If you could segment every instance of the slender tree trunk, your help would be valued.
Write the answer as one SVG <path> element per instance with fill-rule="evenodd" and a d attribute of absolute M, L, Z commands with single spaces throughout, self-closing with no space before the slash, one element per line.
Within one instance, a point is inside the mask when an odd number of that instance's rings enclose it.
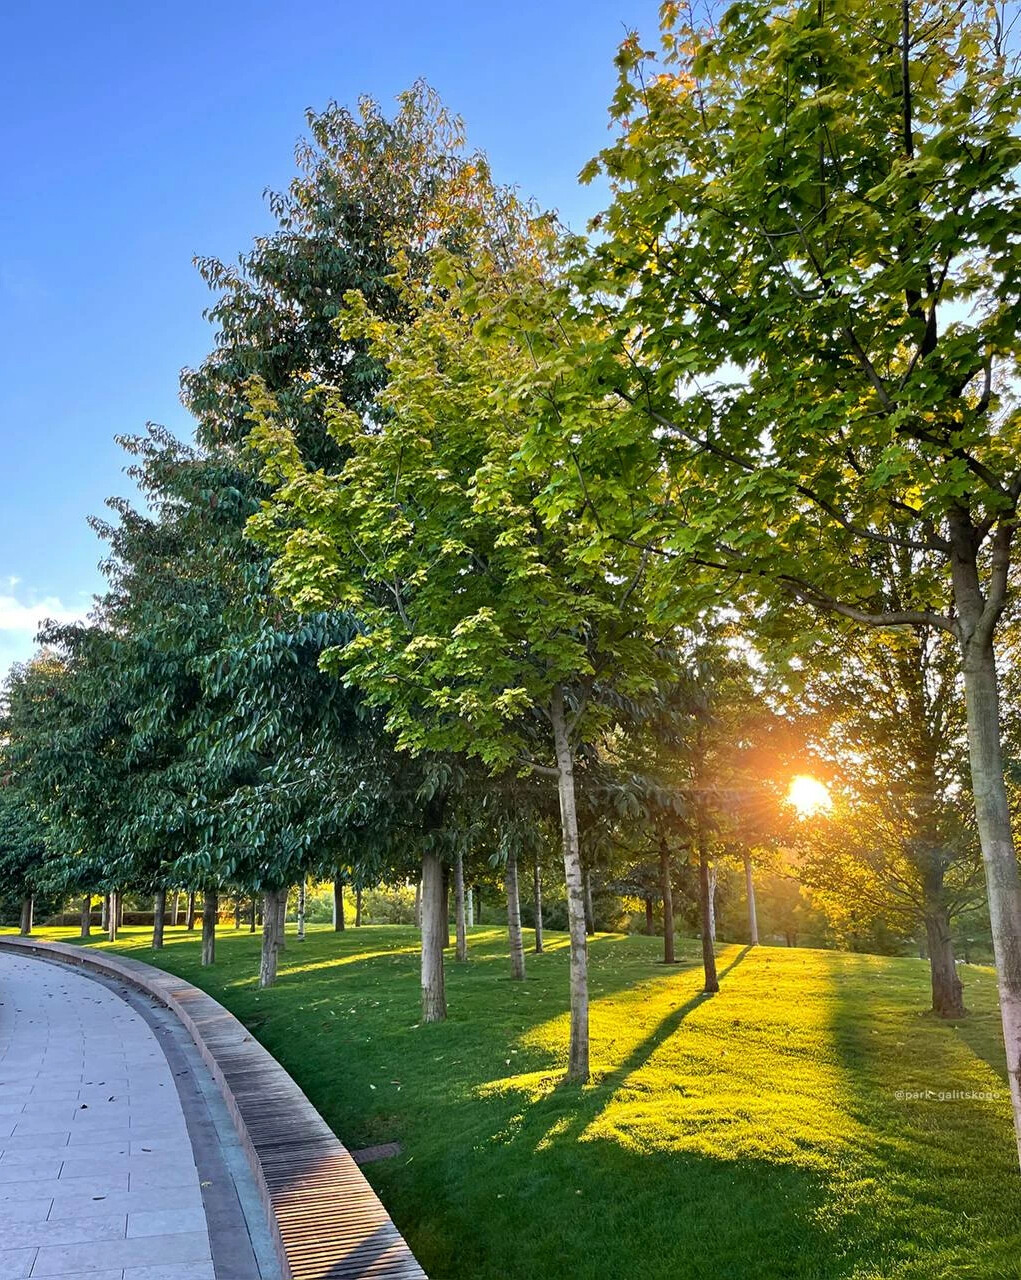
<path fill-rule="evenodd" d="M 119 892 L 117 896 L 117 922 L 118 928 L 122 928 L 124 923 L 124 913 L 125 909 L 124 902 L 124 894 Z"/>
<path fill-rule="evenodd" d="M 1005 601 L 1009 567 L 1011 528 L 1004 524 L 994 536 L 989 600 L 982 591 L 978 573 L 975 531 L 966 515 L 951 519 L 951 568 L 961 644 L 973 797 L 985 873 L 1009 1083 L 1019 1161 L 1021 1157 L 1021 888 L 1005 784 L 1000 729 L 999 689 L 993 640 L 994 630 Z"/>
<path fill-rule="evenodd" d="M 520 912 L 520 901 L 517 856 L 513 851 L 508 854 L 505 870 L 505 883 L 507 902 L 508 931 L 510 951 L 511 977 L 515 980 L 525 980 L 525 961 Z"/>
<path fill-rule="evenodd" d="M 235 930 L 240 930 L 242 921 L 242 902 L 239 894 L 235 899 L 235 922 L 234 924 Z"/>
<path fill-rule="evenodd" d="M 542 897 L 541 874 L 538 855 L 536 855 L 533 865 L 533 900 L 535 927 L 535 942 L 534 949 L 536 954 L 543 954 L 544 948 L 542 906 Z"/>
<path fill-rule="evenodd" d="M 257 902 L 254 894 L 251 899 L 249 913 L 249 932 L 254 933 L 256 929 Z"/>
<path fill-rule="evenodd" d="M 467 936 L 465 910 L 465 892 L 463 866 L 463 853 L 458 851 L 454 869 L 455 890 L 456 959 L 460 962 L 466 962 L 468 958 Z"/>
<path fill-rule="evenodd" d="M 156 891 L 154 902 L 154 922 L 152 944 L 152 950 L 162 949 L 164 944 L 167 892 L 165 888 L 161 888 Z"/>
<path fill-rule="evenodd" d="M 587 935 L 594 935 L 595 929 L 593 905 L 590 870 L 587 866 L 583 866 L 583 882 L 585 922 Z"/>
<path fill-rule="evenodd" d="M 712 932 L 711 899 L 708 852 L 704 833 L 700 831 L 698 840 L 699 848 L 699 886 L 702 946 L 704 970 L 704 992 L 709 993 L 718 992 L 719 988 Z"/>
<path fill-rule="evenodd" d="M 653 901 L 651 896 L 646 896 L 644 900 L 645 910 L 645 931 L 646 936 L 652 936 L 654 932 L 654 914 Z"/>
<path fill-rule="evenodd" d="M 109 898 L 109 894 L 104 894 L 101 903 L 101 931 L 105 933 L 108 929 Z"/>
<path fill-rule="evenodd" d="M 754 946 L 759 945 L 759 938 L 753 872 L 751 859 L 749 854 L 745 851 L 743 858 L 745 873 L 749 936 L 749 945 Z"/>
<path fill-rule="evenodd" d="M 661 838 L 659 848 L 660 885 L 662 904 L 664 951 L 664 964 L 675 964 L 675 934 L 672 893 L 672 869 L 668 845 L 665 838 Z"/>
<path fill-rule="evenodd" d="M 20 933 L 23 937 L 32 934 L 34 904 L 32 895 L 24 896 L 22 900 L 20 923 Z"/>
<path fill-rule="evenodd" d="M 286 923 L 289 892 L 289 886 L 283 886 L 277 899 L 277 947 L 279 951 L 286 951 Z"/>
<path fill-rule="evenodd" d="M 306 918 L 307 884 L 306 878 L 304 875 L 299 884 L 297 910 L 297 936 L 298 940 L 305 940 L 306 932 Z"/>
<path fill-rule="evenodd" d="M 450 882 L 450 868 L 444 864 L 443 871 L 442 896 L 442 921 L 444 941 L 444 948 L 449 949 L 451 945 L 450 926 L 449 892 Z"/>
<path fill-rule="evenodd" d="M 91 893 L 82 897 L 80 937 L 84 939 L 89 938 L 91 933 Z"/>
<path fill-rule="evenodd" d="M 189 891 L 187 898 L 186 921 L 186 928 L 189 932 L 195 930 L 196 908 L 196 895 L 195 891 Z"/>
<path fill-rule="evenodd" d="M 445 908 L 444 879 L 442 862 L 435 853 L 423 854 L 419 904 L 421 911 L 421 966 L 422 1022 L 434 1022 L 443 1020 L 447 1017 L 444 978 L 444 941 L 447 925 L 443 915 Z"/>
<path fill-rule="evenodd" d="M 715 862 L 710 862 L 708 870 L 708 894 L 710 939 L 715 943 L 717 938 L 716 921 L 716 895 L 718 879 L 718 870 Z"/>
<path fill-rule="evenodd" d="M 216 888 L 204 891 L 202 910 L 202 931 L 201 964 L 206 967 L 215 964 L 215 954 L 216 932 L 219 896 Z"/>
<path fill-rule="evenodd" d="M 338 874 L 333 881 L 333 926 L 335 931 L 345 931 L 346 927 L 344 893 L 344 882 Z"/>
<path fill-rule="evenodd" d="M 466 924 L 469 929 L 475 926 L 475 894 L 474 887 L 469 886 L 467 890 L 466 906 L 467 910 L 467 917 Z"/>
<path fill-rule="evenodd" d="M 1019 1157 L 1021 1161 L 1021 892 L 1004 777 L 1000 730 L 999 693 L 995 660 L 991 641 L 980 646 L 974 640 L 964 648 L 964 673 L 972 783 L 977 823 L 984 864 L 1009 1082 Z"/>
<path fill-rule="evenodd" d="M 414 910 L 416 927 L 420 930 L 422 929 L 423 916 L 422 909 L 422 882 L 420 877 L 416 882 L 415 887 L 415 899 Z"/>
<path fill-rule="evenodd" d="M 282 890 L 274 889 L 264 891 L 262 942 L 260 961 L 259 984 L 260 988 L 270 987 L 275 982 L 277 974 L 279 947 L 279 929 L 280 919 L 279 896 Z"/>
<path fill-rule="evenodd" d="M 573 768 L 573 754 L 569 738 L 562 686 L 556 685 L 553 690 L 550 709 L 558 771 L 558 782 L 570 943 L 570 1000 L 571 1006 L 568 1078 L 580 1082 L 588 1081 L 589 1073 L 589 1005 L 587 971 L 587 936 Z"/>
<path fill-rule="evenodd" d="M 355 893 L 355 905 L 356 909 L 355 920 L 355 927 L 360 928 L 362 924 L 362 899 L 363 891 L 361 887 L 357 887 Z"/>
<path fill-rule="evenodd" d="M 175 927 L 179 924 L 180 899 L 181 895 L 179 890 L 175 890 L 173 896 L 172 916 L 171 921 L 172 926 Z"/>
<path fill-rule="evenodd" d="M 120 894 L 116 891 L 111 891 L 108 901 L 107 920 L 107 926 L 108 940 L 116 943 L 118 930 L 118 922 L 120 914 L 119 907 Z"/>

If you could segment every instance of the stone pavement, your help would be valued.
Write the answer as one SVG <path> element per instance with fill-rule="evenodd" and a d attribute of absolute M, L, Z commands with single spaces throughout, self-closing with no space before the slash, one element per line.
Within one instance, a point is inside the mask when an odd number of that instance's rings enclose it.
<path fill-rule="evenodd" d="M 179 1044 L 170 1047 L 176 1028 L 159 1023 L 170 1015 L 135 1008 L 140 1002 L 76 971 L 33 958 L 0 953 L 0 1280 L 45 1277 L 101 1280 L 267 1280 L 276 1266 L 266 1258 L 268 1234 L 252 1226 L 253 1187 L 244 1185 L 237 1161 L 224 1157 L 225 1125 L 213 1110 L 211 1082 L 195 1078 L 205 1068 Z"/>

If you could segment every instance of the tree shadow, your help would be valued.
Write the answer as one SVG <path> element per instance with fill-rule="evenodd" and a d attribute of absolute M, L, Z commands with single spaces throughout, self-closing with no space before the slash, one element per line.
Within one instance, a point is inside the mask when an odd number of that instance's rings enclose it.
<path fill-rule="evenodd" d="M 930 1274 L 952 1275 L 963 1280 L 1016 1280 L 1021 1273 L 1021 1190 L 1002 1058 L 998 1058 L 989 1023 L 999 1024 L 995 1011 L 984 1009 L 955 1022 L 938 1019 L 927 1007 L 927 975 L 920 961 L 842 956 L 845 973 L 833 986 L 831 1026 L 846 1110 L 857 1122 L 857 1138 L 850 1139 L 843 1194 L 850 1196 L 865 1189 L 872 1231 L 885 1242 L 886 1265 L 897 1274 L 911 1274 L 908 1260 L 917 1258 L 920 1238 L 931 1251 Z M 878 969 L 887 965 L 892 976 L 884 977 Z"/>

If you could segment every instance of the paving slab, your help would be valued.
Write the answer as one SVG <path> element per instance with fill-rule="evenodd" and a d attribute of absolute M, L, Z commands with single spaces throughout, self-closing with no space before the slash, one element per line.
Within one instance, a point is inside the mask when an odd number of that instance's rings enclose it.
<path fill-rule="evenodd" d="M 213 1120 L 194 1101 L 216 1085 L 195 1076 L 207 1070 L 200 1059 L 167 1058 L 176 1020 L 163 1011 L 171 1026 L 160 1026 L 160 1014 L 132 1005 L 132 995 L 78 971 L 26 955 L 0 953 L 0 1232 L 0 1280 L 229 1280 L 274 1280 L 282 1280 L 275 1259 L 259 1261 L 252 1248 L 237 1248 L 246 1232 L 242 1215 L 223 1212 L 238 1200 L 233 1178 L 206 1132 Z M 231 1266 L 218 1278 L 210 1232 L 223 1232 L 225 1222 L 232 1230 Z"/>

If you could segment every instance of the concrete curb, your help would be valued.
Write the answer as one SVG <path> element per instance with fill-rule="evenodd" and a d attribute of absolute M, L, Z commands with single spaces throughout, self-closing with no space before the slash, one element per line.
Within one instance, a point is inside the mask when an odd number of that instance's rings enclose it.
<path fill-rule="evenodd" d="M 351 1156 L 285 1070 L 234 1016 L 207 994 L 171 974 L 134 959 L 67 944 L 13 936 L 0 936 L 0 948 L 72 965 L 121 980 L 157 1000 L 177 1016 L 191 1036 L 222 1093 L 248 1160 L 268 1216 L 284 1275 L 290 1280 L 426 1280 L 425 1273 Z"/>

